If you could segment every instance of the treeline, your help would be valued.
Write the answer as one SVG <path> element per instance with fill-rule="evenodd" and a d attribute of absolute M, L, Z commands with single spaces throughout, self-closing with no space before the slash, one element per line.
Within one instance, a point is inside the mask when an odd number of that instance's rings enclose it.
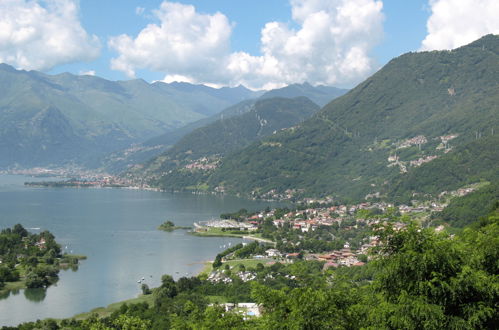
<path fill-rule="evenodd" d="M 253 242 L 245 245 L 241 244 L 238 244 L 225 250 L 217 255 L 212 265 L 214 269 L 222 266 L 222 259 L 231 256 L 237 259 L 242 259 L 247 258 L 253 255 L 261 254 L 265 254 L 266 247 L 257 242 Z"/>

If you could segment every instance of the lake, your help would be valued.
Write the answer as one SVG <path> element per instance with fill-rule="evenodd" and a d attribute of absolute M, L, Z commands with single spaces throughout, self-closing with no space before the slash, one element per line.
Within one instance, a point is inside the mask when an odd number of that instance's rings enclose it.
<path fill-rule="evenodd" d="M 223 245 L 236 244 L 242 241 L 237 238 L 212 238 L 191 236 L 184 230 L 164 232 L 155 229 L 166 220 L 172 220 L 176 225 L 191 226 L 193 222 L 218 217 L 221 213 L 237 211 L 242 208 L 253 210 L 261 209 L 274 204 L 225 196 L 221 197 L 210 195 L 178 194 L 123 189 L 63 188 L 42 188 L 24 187 L 23 182 L 36 179 L 20 176 L 0 175 L 0 228 L 10 227 L 18 223 L 33 232 L 48 230 L 53 233 L 63 249 L 69 253 L 86 255 L 88 259 L 81 262 L 78 271 L 64 270 L 59 273 L 60 280 L 46 290 L 22 290 L 0 297 L 0 325 L 12 325 L 44 318 L 64 318 L 115 302 L 135 297 L 141 292 L 138 280 L 144 277 L 145 283 L 152 287 L 159 286 L 161 274 L 170 274 L 175 278 L 194 275 L 201 270 L 203 261 L 212 260 L 217 253 L 224 250 Z"/>

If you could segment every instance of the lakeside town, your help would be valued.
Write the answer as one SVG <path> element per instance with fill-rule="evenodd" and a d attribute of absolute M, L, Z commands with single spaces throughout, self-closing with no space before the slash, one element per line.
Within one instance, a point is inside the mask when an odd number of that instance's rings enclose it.
<path fill-rule="evenodd" d="M 372 250 L 380 245 L 380 237 L 375 233 L 380 226 L 389 226 L 397 232 L 407 227 L 406 219 L 418 219 L 423 224 L 429 225 L 430 214 L 443 210 L 448 203 L 431 201 L 410 206 L 405 204 L 399 205 L 383 202 L 366 202 L 350 205 L 331 205 L 331 199 L 306 199 L 299 209 L 269 209 L 257 212 L 249 212 L 242 210 L 233 214 L 222 215 L 225 219 L 194 222 L 194 234 L 204 236 L 236 236 L 259 242 L 245 258 L 241 259 L 237 251 L 229 247 L 220 259 L 226 268 L 213 268 L 207 276 L 207 280 L 216 283 L 232 283 L 234 276 L 245 282 L 253 280 L 257 275 L 256 271 L 246 269 L 245 264 L 269 267 L 277 263 L 288 264 L 298 260 L 318 261 L 323 263 L 323 270 L 345 267 L 356 267 L 365 265 L 369 261 Z M 441 200 L 452 197 L 462 197 L 476 190 L 476 185 L 449 192 L 445 191 L 438 196 Z M 445 227 L 440 224 L 435 230 L 440 233 Z M 321 240 L 330 241 L 330 245 L 316 243 Z M 243 249 L 248 249 L 249 243 L 242 243 Z"/>

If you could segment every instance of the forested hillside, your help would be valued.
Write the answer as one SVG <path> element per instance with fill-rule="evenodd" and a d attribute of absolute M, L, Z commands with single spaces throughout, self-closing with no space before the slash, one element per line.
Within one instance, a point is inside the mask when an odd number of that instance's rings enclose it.
<path fill-rule="evenodd" d="M 457 164 L 456 170 L 462 178 L 437 185 L 435 189 L 447 189 L 464 182 L 489 178 L 493 171 L 482 167 L 496 161 L 498 149 L 494 147 L 499 126 L 498 104 L 499 100 L 499 36 L 489 35 L 468 45 L 452 51 L 437 51 L 406 54 L 394 59 L 378 72 L 345 95 L 331 102 L 312 118 L 293 130 L 285 131 L 253 144 L 247 148 L 227 156 L 220 167 L 205 181 L 211 188 L 257 196 L 278 196 L 288 189 L 296 196 L 331 195 L 348 199 L 362 199 L 365 195 L 397 190 L 396 195 L 404 195 L 410 192 L 412 182 L 435 161 L 435 167 L 441 168 L 449 161 L 464 162 L 472 167 L 465 171 Z M 465 154 L 474 148 L 481 161 L 474 161 Z M 432 172 L 432 177 L 436 179 L 440 173 Z M 476 144 L 465 146 L 476 140 Z"/>
<path fill-rule="evenodd" d="M 239 150 L 255 141 L 276 133 L 281 130 L 288 129 L 301 122 L 319 110 L 318 106 L 307 98 L 303 97 L 298 97 L 293 99 L 277 98 L 263 99 L 255 103 L 251 110 L 238 116 L 221 119 L 211 124 L 195 130 L 184 137 L 165 153 L 152 160 L 139 170 L 138 175 L 153 176 L 162 176 L 159 184 L 168 190 L 174 187 L 186 187 L 185 182 L 189 182 L 188 186 L 204 182 L 200 178 L 211 172 L 226 155 L 234 151 Z"/>
<path fill-rule="evenodd" d="M 268 91 L 255 92 L 254 95 L 260 97 L 244 100 L 231 106 L 212 116 L 195 121 L 184 126 L 154 137 L 142 143 L 120 151 L 107 155 L 101 162 L 101 166 L 108 171 L 115 172 L 120 172 L 125 170 L 129 167 L 136 164 L 144 163 L 167 150 L 185 136 L 197 129 L 211 124 L 220 120 L 226 120 L 232 117 L 241 115 L 251 110 L 257 101 L 277 97 L 286 98 L 307 97 L 315 103 L 322 107 L 332 100 L 346 93 L 347 89 L 342 89 L 326 86 L 312 86 L 306 82 L 302 84 L 294 84 L 281 88 Z"/>

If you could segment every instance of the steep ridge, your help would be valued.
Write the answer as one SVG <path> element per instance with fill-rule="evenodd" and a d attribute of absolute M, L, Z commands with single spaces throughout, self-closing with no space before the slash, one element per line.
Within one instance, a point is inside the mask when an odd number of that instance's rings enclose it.
<path fill-rule="evenodd" d="M 331 195 L 347 199 L 363 199 L 368 193 L 375 196 L 390 191 L 390 179 L 403 180 L 419 167 L 447 154 L 459 153 L 459 147 L 477 139 L 492 135 L 499 130 L 499 36 L 488 35 L 468 45 L 452 51 L 437 51 L 405 54 L 391 61 L 378 72 L 345 95 L 331 102 L 318 113 L 297 128 L 274 135 L 226 157 L 220 167 L 207 178 L 206 183 L 210 188 L 268 198 L 288 196 L 310 196 Z M 497 156 L 497 148 L 488 151 Z"/>

